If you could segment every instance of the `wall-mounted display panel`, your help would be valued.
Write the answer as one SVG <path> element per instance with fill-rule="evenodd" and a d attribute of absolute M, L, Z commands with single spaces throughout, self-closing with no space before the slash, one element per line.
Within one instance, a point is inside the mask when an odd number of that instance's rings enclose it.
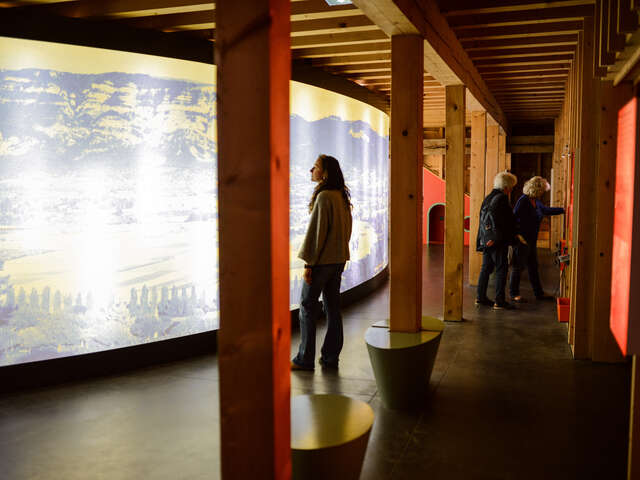
<path fill-rule="evenodd" d="M 124 52 L 22 40 L 0 38 L 0 366 L 102 351 L 218 329 L 217 163 L 215 66 Z M 388 116 L 366 104 L 314 87 L 292 82 L 291 119 L 291 305 L 297 307 L 302 265 L 296 256 L 309 217 L 307 205 L 313 188 L 309 170 L 319 153 L 337 156 L 353 195 L 354 232 L 351 241 L 352 259 L 344 273 L 343 291 L 372 278 L 387 265 L 388 201 Z"/>

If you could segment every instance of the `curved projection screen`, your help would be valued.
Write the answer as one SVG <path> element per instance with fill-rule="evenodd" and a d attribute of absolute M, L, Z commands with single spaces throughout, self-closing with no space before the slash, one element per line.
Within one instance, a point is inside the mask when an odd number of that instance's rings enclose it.
<path fill-rule="evenodd" d="M 102 351 L 218 329 L 217 160 L 215 67 L 193 62 L 91 48 L 0 38 L 0 366 Z M 291 307 L 296 308 L 301 288 L 302 262 L 295 258 L 309 218 L 307 205 L 313 188 L 309 171 L 319 153 L 335 155 L 340 161 L 353 197 L 354 229 L 351 242 L 352 259 L 344 273 L 342 289 L 347 290 L 379 273 L 387 265 L 388 203 L 388 116 L 359 101 L 292 81 L 291 90 Z"/>

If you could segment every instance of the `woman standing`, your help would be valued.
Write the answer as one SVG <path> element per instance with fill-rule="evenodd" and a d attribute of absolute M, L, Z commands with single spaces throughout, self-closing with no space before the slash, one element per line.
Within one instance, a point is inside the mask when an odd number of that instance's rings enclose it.
<path fill-rule="evenodd" d="M 513 262 L 509 284 L 510 294 L 513 301 L 519 303 L 526 302 L 519 292 L 521 270 L 526 266 L 535 297 L 539 300 L 551 299 L 555 297 L 545 295 L 541 284 L 538 271 L 537 250 L 537 240 L 541 222 L 545 215 L 557 215 L 565 213 L 563 208 L 546 207 L 540 199 L 550 187 L 546 179 L 539 176 L 534 176 L 526 182 L 523 188 L 523 194 L 518 200 L 514 208 L 514 212 L 518 226 L 518 232 L 526 239 L 526 244 L 519 243 L 514 248 Z"/>
<path fill-rule="evenodd" d="M 343 344 L 343 330 L 340 309 L 340 290 L 341 276 L 346 262 L 350 257 L 349 247 L 352 225 L 350 194 L 338 162 L 335 158 L 327 155 L 319 155 L 311 169 L 311 180 L 318 183 L 312 195 L 309 205 L 311 216 L 305 239 L 297 256 L 305 261 L 303 286 L 301 294 L 299 313 L 301 341 L 298 354 L 292 359 L 291 370 L 313 370 L 315 361 L 316 323 L 320 313 L 318 298 L 322 292 L 325 315 L 327 319 L 327 330 L 321 351 L 320 364 L 326 368 L 338 368 L 339 357 Z"/>

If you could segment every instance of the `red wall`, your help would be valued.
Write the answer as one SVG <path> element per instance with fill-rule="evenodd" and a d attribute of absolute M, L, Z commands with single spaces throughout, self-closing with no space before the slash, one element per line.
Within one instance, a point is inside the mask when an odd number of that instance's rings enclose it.
<path fill-rule="evenodd" d="M 427 244 L 427 231 L 428 213 L 431 206 L 437 203 L 445 203 L 445 181 L 425 168 L 423 170 L 423 243 Z M 464 209 L 464 213 L 465 217 L 469 215 L 470 209 L 470 199 L 468 195 L 464 195 L 464 200 L 465 204 Z M 464 235 L 464 245 L 469 245 L 469 233 L 465 232 Z"/>

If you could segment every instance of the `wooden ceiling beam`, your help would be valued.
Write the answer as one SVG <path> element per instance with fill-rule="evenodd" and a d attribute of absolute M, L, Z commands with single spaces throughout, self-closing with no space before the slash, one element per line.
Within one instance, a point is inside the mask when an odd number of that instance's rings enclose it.
<path fill-rule="evenodd" d="M 361 11 L 352 4 L 342 5 L 330 6 L 323 0 L 305 0 L 291 2 L 291 21 L 299 21 L 329 18 L 339 18 L 356 15 L 362 15 Z"/>
<path fill-rule="evenodd" d="M 515 80 L 525 80 L 523 81 L 548 78 L 550 79 L 557 78 L 567 79 L 568 74 L 568 70 L 562 69 L 558 69 L 556 70 L 542 70 L 518 72 L 488 72 L 483 75 L 487 83 L 499 81 L 504 81 L 512 79 Z"/>
<path fill-rule="evenodd" d="M 440 11 L 435 1 L 408 0 L 353 0 L 355 4 L 389 36 L 400 34 L 420 34 L 424 39 L 424 69 L 430 72 L 442 85 L 465 85 L 470 93 L 504 129 L 508 129 L 508 121 L 497 102 L 453 31 Z"/>
<path fill-rule="evenodd" d="M 488 59 L 478 60 L 475 62 L 478 67 L 495 66 L 511 66 L 534 65 L 539 65 L 562 64 L 573 59 L 573 55 L 552 55 L 550 56 L 530 57 L 526 57 L 503 59 Z"/>
<path fill-rule="evenodd" d="M 470 56 L 474 61 L 478 59 L 493 58 L 531 57 L 544 56 L 544 55 L 571 54 L 573 55 L 575 51 L 575 45 L 570 45 L 568 46 L 551 46 L 541 47 L 523 48 L 503 49 L 499 50 L 489 49 L 477 50 L 469 52 Z"/>
<path fill-rule="evenodd" d="M 76 0 L 43 5 L 35 4 L 19 8 L 45 15 L 55 15 L 79 18 L 96 17 L 100 18 L 107 17 L 119 18 L 124 17 L 136 17 L 172 14 L 211 10 L 214 10 L 214 2 L 208 2 L 193 0 L 112 0 L 106 1 L 84 0 Z"/>
<path fill-rule="evenodd" d="M 489 27 L 515 25 L 549 23 L 559 20 L 566 21 L 578 21 L 583 19 L 584 17 L 593 16 L 594 12 L 593 4 L 582 5 L 548 8 L 543 8 L 495 13 L 487 13 L 467 15 L 447 15 L 447 20 L 450 26 L 456 30 L 467 28 Z"/>
<path fill-rule="evenodd" d="M 318 66 L 348 66 L 364 64 L 381 63 L 386 63 L 390 62 L 390 53 L 374 53 L 370 54 L 348 55 L 332 57 L 325 57 L 315 58 L 311 60 L 313 65 Z"/>
<path fill-rule="evenodd" d="M 576 34 L 582 30 L 583 26 L 582 20 L 577 21 L 563 21 L 509 26 L 489 27 L 483 27 L 477 26 L 460 29 L 454 29 L 458 38 L 463 42 L 467 40 L 494 39 L 520 37 L 524 35 L 535 36 L 540 36 L 564 34 Z"/>
<path fill-rule="evenodd" d="M 366 63 L 360 64 L 352 64 L 340 66 L 331 66 L 333 67 L 326 66 L 332 71 L 340 74 L 344 74 L 361 72 L 384 71 L 391 71 L 391 65 L 390 60 L 386 62 L 371 63 L 367 64 Z"/>
<path fill-rule="evenodd" d="M 441 2 L 441 10 L 446 17 L 459 15 L 498 13 L 514 11 L 551 8 L 556 7 L 571 7 L 585 5 L 592 5 L 594 0 L 555 0 L 551 1 L 531 0 L 494 0 L 485 4 L 485 6 L 479 6 L 479 2 L 472 0 L 449 0 Z"/>
<path fill-rule="evenodd" d="M 314 35 L 299 37 L 295 37 L 291 38 L 291 47 L 292 49 L 348 45 L 354 45 L 366 43 L 373 41 L 382 41 L 388 38 L 381 30 L 374 31 L 351 33 L 341 33 L 322 35 Z"/>
<path fill-rule="evenodd" d="M 391 50 L 391 45 L 390 40 L 386 39 L 380 41 L 346 45 L 336 45 L 328 47 L 315 47 L 315 46 L 299 48 L 295 48 L 292 52 L 293 58 L 320 58 L 330 56 L 335 57 L 345 55 L 380 53 L 390 54 Z"/>
<path fill-rule="evenodd" d="M 203 11 L 146 16 L 135 18 L 125 18 L 119 22 L 133 27 L 140 28 L 155 29 L 165 31 L 173 31 L 187 29 L 193 29 L 194 26 L 203 26 L 199 29 L 215 29 L 215 10 L 201 10 Z"/>
<path fill-rule="evenodd" d="M 347 32 L 357 32 L 379 30 L 378 27 L 365 16 L 361 14 L 356 16 L 326 18 L 309 20 L 295 21 L 291 21 L 291 36 L 298 36 L 320 34 L 327 34 Z"/>
<path fill-rule="evenodd" d="M 467 52 L 488 48 L 497 49 L 507 49 L 519 47 L 530 47 L 534 45 L 543 46 L 577 45 L 578 38 L 577 34 L 562 34 L 560 35 L 528 36 L 526 35 L 516 37 L 496 39 L 492 39 L 462 40 L 462 44 Z"/>

